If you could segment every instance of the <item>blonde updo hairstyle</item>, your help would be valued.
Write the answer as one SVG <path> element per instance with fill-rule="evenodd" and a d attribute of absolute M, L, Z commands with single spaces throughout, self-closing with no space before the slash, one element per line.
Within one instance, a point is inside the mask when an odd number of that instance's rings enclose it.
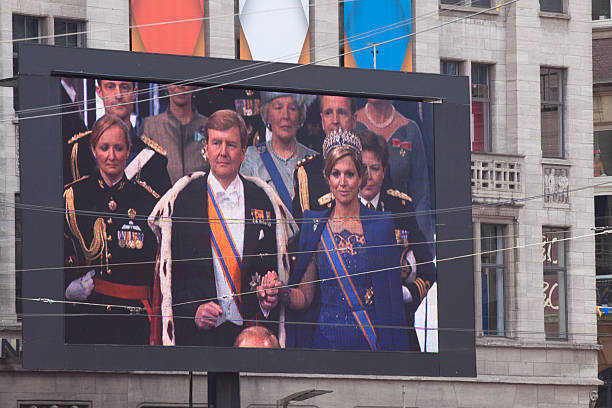
<path fill-rule="evenodd" d="M 351 158 L 357 170 L 358 175 L 362 179 L 360 188 L 364 186 L 367 183 L 366 168 L 363 163 L 361 154 L 351 147 L 345 146 L 339 146 L 334 148 L 329 152 L 324 160 L 324 167 L 323 171 L 324 177 L 329 186 L 329 179 L 333 168 L 338 161 L 347 156 Z"/>

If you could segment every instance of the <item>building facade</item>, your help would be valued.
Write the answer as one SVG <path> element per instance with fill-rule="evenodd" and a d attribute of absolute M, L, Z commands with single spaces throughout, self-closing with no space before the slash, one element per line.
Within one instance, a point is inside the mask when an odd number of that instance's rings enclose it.
<path fill-rule="evenodd" d="M 596 133 L 610 131 L 597 118 L 597 95 L 604 97 L 609 90 L 596 82 L 594 111 L 592 47 L 597 45 L 590 2 L 559 0 L 523 0 L 503 2 L 496 8 L 496 1 L 415 0 L 411 3 L 413 39 L 411 52 L 413 71 L 470 76 L 472 99 L 471 110 L 474 270 L 460 273 L 473 273 L 475 282 L 477 378 L 450 378 L 241 374 L 241 406 L 271 407 L 285 395 L 304 389 L 322 389 L 334 391 L 303 403 L 310 406 L 369 407 L 578 407 L 594 406 L 599 385 L 597 333 L 592 149 L 594 115 Z M 0 364 L 0 406 L 155 407 L 187 406 L 188 377 L 186 373 L 137 373 L 41 372 L 21 369 L 19 359 L 4 352 Z M 130 1 L 124 0 L 90 1 L 81 0 L 45 1 L 3 1 L 0 7 L 3 79 L 14 76 L 12 40 L 43 36 L 42 43 L 129 50 Z M 19 283 L 19 217 L 28 216 L 13 205 L 19 198 L 17 122 L 4 119 L 13 117 L 15 104 L 13 88 L 0 88 L 2 146 L 0 150 L 3 179 L 0 190 L 4 204 L 0 209 L 0 337 L 14 348 L 22 347 L 18 305 Z M 308 9 L 310 60 L 324 65 L 343 65 L 338 41 L 344 31 L 341 1 L 312 0 Z M 238 4 L 230 0 L 206 0 L 206 54 L 212 57 L 237 58 Z M 203 406 L 206 399 L 206 373 L 194 377 L 194 406 Z M 63 32 L 75 34 L 64 37 L 52 37 Z"/>

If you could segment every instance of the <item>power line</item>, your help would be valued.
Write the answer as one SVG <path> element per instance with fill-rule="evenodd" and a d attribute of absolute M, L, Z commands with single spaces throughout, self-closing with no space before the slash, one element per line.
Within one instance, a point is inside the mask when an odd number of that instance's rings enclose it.
<path fill-rule="evenodd" d="M 494 250 L 482 251 L 445 258 L 441 258 L 414 264 L 417 266 L 433 263 L 447 262 L 482 255 L 508 251 L 543 245 L 554 241 L 545 240 L 527 244 L 510 246 Z M 23 300 L 47 303 L 78 304 L 76 305 L 114 307 L 128 309 L 135 308 L 131 306 L 108 304 L 102 304 L 45 298 L 30 298 L 20 297 L 16 299 Z M 219 297 L 200 299 L 186 302 L 174 303 L 173 307 L 196 303 L 204 303 L 217 300 L 231 298 L 237 296 L 243 296 L 257 293 L 257 290 L 242 292 L 238 294 L 227 295 Z M 330 277 L 292 284 L 287 284 L 271 289 L 291 288 L 298 287 L 302 285 L 331 281 L 339 279 L 338 277 Z M 556 239 L 555 242 L 561 242 L 592 237 L 599 235 L 610 233 L 612 231 L 604 231 L 570 237 L 565 237 L 560 239 Z M 354 273 L 350 277 L 383 272 L 404 268 L 403 265 L 384 268 Z"/>
<path fill-rule="evenodd" d="M 240 79 L 200 88 L 196 90 L 191 90 L 177 93 L 174 95 L 188 94 L 196 92 L 239 84 L 247 81 L 297 69 L 306 66 L 312 65 L 345 55 L 359 52 L 370 49 L 374 45 L 369 45 L 358 49 L 325 58 L 305 64 L 301 64 L 279 69 L 275 71 L 263 73 Z M 402 39 L 407 38 L 443 27 L 447 25 L 467 19 L 487 12 L 500 7 L 505 7 L 520 0 L 509 0 L 508 2 L 473 13 L 466 16 L 457 18 L 417 32 L 399 36 L 394 38 L 377 44 L 378 46 L 390 43 Z M 54 113 L 28 116 L 17 119 L 19 121 L 24 120 L 57 116 L 61 116 L 63 113 Z M 127 102 L 110 105 L 108 107 L 131 104 L 134 102 Z M 10 119 L 1 119 L 0 123 L 10 121 L 12 122 L 16 119 L 12 118 Z M 146 98 L 138 102 L 147 102 L 156 98 Z"/>

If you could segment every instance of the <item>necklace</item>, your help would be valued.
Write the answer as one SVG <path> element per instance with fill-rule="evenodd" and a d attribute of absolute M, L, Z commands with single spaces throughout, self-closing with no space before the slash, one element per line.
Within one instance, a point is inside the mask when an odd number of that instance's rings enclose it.
<path fill-rule="evenodd" d="M 285 163 L 295 156 L 296 156 L 298 148 L 298 144 L 296 140 L 292 153 L 286 159 L 277 154 L 272 145 L 272 143 L 270 140 L 270 149 L 277 158 L 283 162 L 285 162 Z"/>
<path fill-rule="evenodd" d="M 379 129 L 383 129 L 387 127 L 391 124 L 394 119 L 396 111 L 393 105 L 391 105 L 392 111 L 392 112 L 389 118 L 383 122 L 382 123 L 378 123 L 374 121 L 374 120 L 371 116 L 368 109 L 370 105 L 368 102 L 365 107 L 365 114 L 367 118 L 373 126 Z"/>

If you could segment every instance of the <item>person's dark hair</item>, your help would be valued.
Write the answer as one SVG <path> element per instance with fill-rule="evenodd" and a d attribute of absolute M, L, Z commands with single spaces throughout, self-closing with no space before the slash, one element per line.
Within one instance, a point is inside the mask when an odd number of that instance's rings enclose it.
<path fill-rule="evenodd" d="M 324 161 L 324 170 L 323 168 L 324 177 L 329 185 L 329 179 L 333 168 L 338 161 L 345 157 L 350 157 L 353 161 L 357 170 L 358 174 L 362 179 L 362 188 L 367 182 L 367 178 L 365 177 L 366 169 L 364 165 L 360 154 L 355 149 L 345 146 L 340 146 L 332 149 L 327 155 Z"/>
<path fill-rule="evenodd" d="M 317 101 L 319 105 L 319 112 L 322 113 L 323 105 L 323 97 L 325 96 L 329 96 L 334 97 L 336 96 L 341 97 L 348 98 L 350 102 L 350 106 L 351 114 L 352 116 L 357 110 L 357 100 L 356 98 L 340 95 L 317 95 Z"/>
<path fill-rule="evenodd" d="M 244 150 L 247 146 L 248 140 L 248 135 L 245 122 L 241 115 L 232 110 L 225 109 L 223 110 L 219 110 L 215 112 L 207 119 L 205 127 L 205 137 L 207 144 L 209 135 L 208 134 L 209 130 L 226 131 L 234 127 L 238 127 L 241 141 L 241 146 Z"/>
<path fill-rule="evenodd" d="M 122 131 L 125 139 L 126 144 L 129 150 L 131 147 L 131 142 L 129 136 L 129 129 L 122 120 L 118 117 L 110 114 L 106 114 L 98 119 L 95 123 L 92 129 L 92 133 L 90 139 L 90 144 L 92 149 L 95 147 L 103 133 L 107 131 L 111 127 L 115 126 L 119 127 Z"/>
<path fill-rule="evenodd" d="M 367 129 L 365 129 L 357 133 L 357 135 L 361 141 L 363 151 L 370 151 L 376 155 L 382 164 L 383 168 L 387 168 L 389 159 L 389 155 L 388 146 L 386 142 L 382 136 L 378 135 Z"/>

